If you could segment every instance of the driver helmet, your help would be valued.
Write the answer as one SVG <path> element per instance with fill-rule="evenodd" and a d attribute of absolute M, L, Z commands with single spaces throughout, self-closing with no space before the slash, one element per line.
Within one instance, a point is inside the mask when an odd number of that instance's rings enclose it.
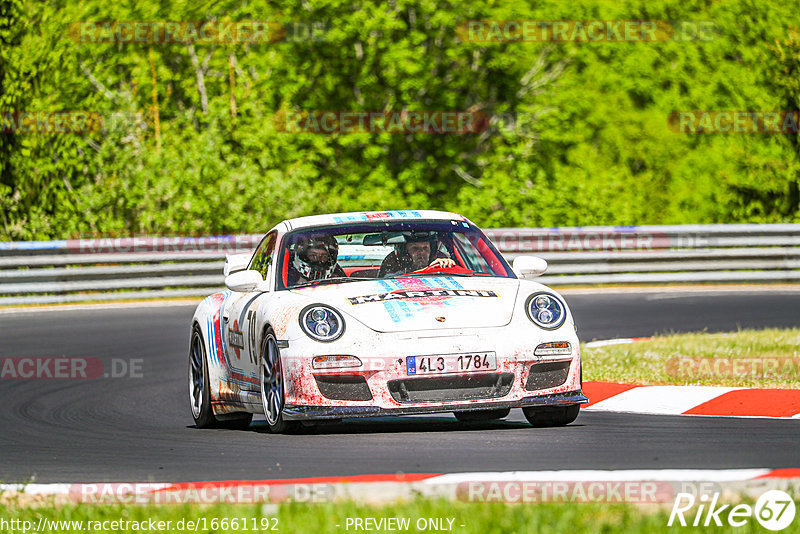
<path fill-rule="evenodd" d="M 411 259 L 406 249 L 406 245 L 409 243 L 428 242 L 430 245 L 430 251 L 429 262 L 436 258 L 438 251 L 438 246 L 439 244 L 437 232 L 419 231 L 410 231 L 406 232 L 403 232 L 404 239 L 404 243 L 395 246 L 398 257 L 406 258 L 409 263 Z"/>
<path fill-rule="evenodd" d="M 292 265 L 303 277 L 309 280 L 318 280 L 328 278 L 333 272 L 337 263 L 338 251 L 338 243 L 332 235 L 312 235 L 301 237 L 294 250 Z"/>

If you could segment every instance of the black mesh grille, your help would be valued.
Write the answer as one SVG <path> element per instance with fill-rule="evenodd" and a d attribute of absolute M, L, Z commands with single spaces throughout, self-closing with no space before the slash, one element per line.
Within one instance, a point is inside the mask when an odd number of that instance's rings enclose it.
<path fill-rule="evenodd" d="M 369 401 L 373 399 L 371 392 L 364 376 L 358 375 L 315 375 L 314 377 L 321 393 L 324 397 L 334 400 Z"/>
<path fill-rule="evenodd" d="M 537 390 L 553 388 L 562 384 L 567 380 L 569 371 L 570 361 L 565 361 L 561 362 L 544 362 L 531 365 L 529 376 L 526 385 L 526 390 Z"/>
<path fill-rule="evenodd" d="M 514 373 L 493 373 L 462 376 L 448 376 L 425 378 L 413 378 L 390 381 L 387 385 L 392 397 L 397 401 L 403 403 L 456 401 L 502 397 L 508 394 L 513 383 Z"/>

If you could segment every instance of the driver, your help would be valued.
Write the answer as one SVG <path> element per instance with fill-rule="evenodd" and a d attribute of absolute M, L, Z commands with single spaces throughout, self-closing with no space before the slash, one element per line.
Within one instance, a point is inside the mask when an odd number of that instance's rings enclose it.
<path fill-rule="evenodd" d="M 338 254 L 338 244 L 334 236 L 328 235 L 317 235 L 303 235 L 291 253 L 287 284 L 290 287 L 310 281 L 320 280 L 333 277 L 346 277 L 345 271 L 337 264 Z"/>
<path fill-rule="evenodd" d="M 404 232 L 405 243 L 395 245 L 395 251 L 386 256 L 381 265 L 378 276 L 379 278 L 412 272 L 427 268 L 449 268 L 456 265 L 455 261 L 439 251 L 439 241 L 435 232 Z"/>

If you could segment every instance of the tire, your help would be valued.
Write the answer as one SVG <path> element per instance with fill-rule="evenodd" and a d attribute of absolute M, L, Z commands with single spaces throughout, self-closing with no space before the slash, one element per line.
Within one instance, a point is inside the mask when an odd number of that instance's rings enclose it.
<path fill-rule="evenodd" d="M 286 433 L 295 432 L 302 426 L 296 421 L 287 421 L 283 419 L 284 393 L 284 384 L 280 353 L 274 333 L 271 328 L 267 328 L 262 341 L 259 362 L 262 405 L 269 431 L 273 433 Z"/>
<path fill-rule="evenodd" d="M 210 393 L 208 365 L 203 337 L 199 328 L 195 326 L 192 333 L 189 356 L 189 389 L 190 407 L 195 424 L 199 428 L 218 428 L 243 429 L 248 427 L 252 419 L 252 413 L 228 414 L 224 416 L 215 416 L 210 400 Z"/>
<path fill-rule="evenodd" d="M 523 408 L 523 412 L 526 418 L 533 427 L 549 427 L 564 426 L 570 424 L 577 418 L 580 408 L 579 404 L 562 407 L 553 407 L 539 408 L 535 407 Z"/>
<path fill-rule="evenodd" d="M 474 410 L 454 412 L 455 417 L 461 422 L 480 422 L 498 420 L 508 416 L 510 412 L 510 408 L 499 408 L 501 409 L 478 410 Z"/>

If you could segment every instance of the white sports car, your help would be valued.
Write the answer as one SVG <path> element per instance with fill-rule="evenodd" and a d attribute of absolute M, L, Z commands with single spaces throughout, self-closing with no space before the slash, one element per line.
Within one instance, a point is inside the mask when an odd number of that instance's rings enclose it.
<path fill-rule="evenodd" d="M 546 286 L 521 278 L 543 274 L 547 263 L 538 258 L 519 256 L 510 267 L 486 236 L 463 215 L 433 211 L 388 211 L 311 216 L 284 221 L 268 232 L 252 255 L 228 255 L 225 266 L 226 290 L 209 296 L 199 304 L 192 319 L 189 358 L 189 393 L 192 413 L 197 427 L 241 427 L 249 425 L 253 414 L 263 413 L 271 432 L 285 432 L 297 427 L 301 422 L 375 416 L 451 412 L 461 421 L 486 421 L 505 417 L 512 408 L 521 408 L 533 426 L 566 425 L 575 419 L 583 402 L 580 354 L 576 328 L 564 298 Z"/>

